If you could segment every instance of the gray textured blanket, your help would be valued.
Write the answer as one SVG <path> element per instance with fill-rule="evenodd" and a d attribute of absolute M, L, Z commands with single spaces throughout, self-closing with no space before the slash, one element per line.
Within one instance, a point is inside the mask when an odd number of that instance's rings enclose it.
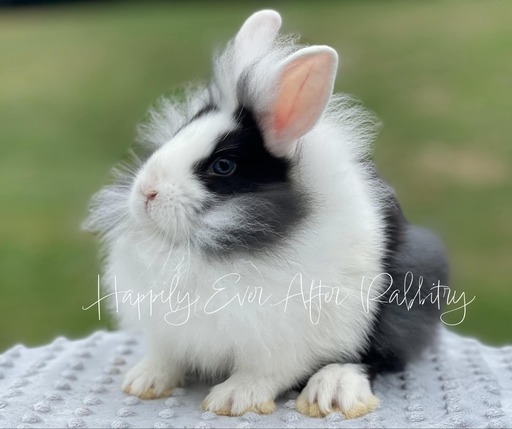
<path fill-rule="evenodd" d="M 0 355 L 0 427 L 61 427 L 80 428 L 84 427 L 119 428 L 137 427 L 152 428 L 191 427 L 427 427 L 488 427 L 493 428 L 512 427 L 512 347 L 490 348 L 472 339 L 462 337 L 443 330 L 436 346 L 402 373 L 377 377 L 374 391 L 381 401 L 379 408 L 373 414 L 357 419 L 345 421 L 340 414 L 333 414 L 323 419 L 306 418 L 296 411 L 294 399 L 299 392 L 289 392 L 277 401 L 278 409 L 273 415 L 265 416 L 249 413 L 241 417 L 222 417 L 200 410 L 199 405 L 207 392 L 209 386 L 194 383 L 185 389 L 177 389 L 173 398 L 145 401 L 122 394 L 120 387 L 124 374 L 139 358 L 143 352 L 143 340 L 139 337 L 122 332 L 97 332 L 85 339 L 76 341 L 59 338 L 47 346 L 29 349 L 19 345 Z"/>

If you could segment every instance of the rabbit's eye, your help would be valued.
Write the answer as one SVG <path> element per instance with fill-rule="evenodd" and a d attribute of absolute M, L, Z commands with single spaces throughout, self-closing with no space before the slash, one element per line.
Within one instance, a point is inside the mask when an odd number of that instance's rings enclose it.
<path fill-rule="evenodd" d="M 229 176 L 235 171 L 236 167 L 236 162 L 228 158 L 218 158 L 212 165 L 212 170 L 214 174 L 222 176 Z"/>

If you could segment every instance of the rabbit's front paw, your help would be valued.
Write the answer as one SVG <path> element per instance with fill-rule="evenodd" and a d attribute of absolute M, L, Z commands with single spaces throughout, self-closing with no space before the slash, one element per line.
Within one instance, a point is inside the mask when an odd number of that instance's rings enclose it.
<path fill-rule="evenodd" d="M 334 412 L 340 412 L 348 419 L 364 416 L 374 410 L 379 404 L 378 398 L 373 395 L 368 378 L 361 366 L 354 364 L 332 364 L 326 366 L 313 375 L 297 399 L 297 410 L 306 416 L 315 417 L 323 417 Z"/>
<path fill-rule="evenodd" d="M 172 388 L 182 385 L 184 375 L 182 372 L 172 368 L 172 364 L 155 358 L 145 357 L 140 361 L 127 373 L 122 388 L 125 393 L 131 395 L 136 396 L 142 399 L 155 399 L 172 395 Z"/>
<path fill-rule="evenodd" d="M 240 416 L 248 412 L 254 412 L 260 414 L 271 414 L 276 408 L 273 398 L 261 384 L 250 380 L 245 380 L 233 377 L 214 387 L 201 404 L 201 408 L 205 411 L 210 411 L 219 415 L 232 416 Z"/>

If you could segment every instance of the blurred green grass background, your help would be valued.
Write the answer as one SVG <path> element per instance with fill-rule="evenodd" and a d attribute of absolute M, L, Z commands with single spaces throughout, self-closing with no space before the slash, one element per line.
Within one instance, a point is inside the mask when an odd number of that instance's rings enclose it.
<path fill-rule="evenodd" d="M 96 283 L 99 270 L 96 240 L 79 230 L 90 196 L 108 180 L 110 167 L 124 157 L 135 136 L 135 126 L 158 96 L 187 81 L 208 78 L 212 51 L 233 36 L 250 12 L 269 6 L 282 12 L 285 32 L 300 32 L 305 42 L 331 45 L 339 51 L 342 64 L 335 89 L 355 95 L 384 122 L 375 147 L 375 158 L 381 174 L 395 187 L 409 221 L 434 228 L 446 242 L 452 262 L 451 288 L 475 298 L 458 330 L 493 344 L 511 343 L 512 187 L 512 54 L 512 2 L 500 1 L 407 2 L 385 1 L 291 2 L 180 2 L 100 3 L 0 10 L 0 350 L 19 342 L 31 345 L 43 344 L 58 335 L 78 337 L 107 324 L 106 320 L 98 321 L 97 311 L 80 309 L 96 300 Z"/>

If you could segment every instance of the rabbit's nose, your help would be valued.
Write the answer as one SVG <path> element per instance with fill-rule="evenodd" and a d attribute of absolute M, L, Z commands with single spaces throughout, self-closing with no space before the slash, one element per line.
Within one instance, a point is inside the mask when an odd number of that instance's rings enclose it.
<path fill-rule="evenodd" d="M 158 194 L 158 192 L 156 191 L 147 191 L 149 192 L 144 192 L 145 197 L 146 197 L 145 206 L 146 212 L 148 209 L 148 205 L 150 202 L 151 201 L 155 199 Z"/>
<path fill-rule="evenodd" d="M 158 192 L 156 191 L 150 191 L 146 193 L 146 197 L 147 201 L 150 201 L 155 199 L 158 194 Z"/>

